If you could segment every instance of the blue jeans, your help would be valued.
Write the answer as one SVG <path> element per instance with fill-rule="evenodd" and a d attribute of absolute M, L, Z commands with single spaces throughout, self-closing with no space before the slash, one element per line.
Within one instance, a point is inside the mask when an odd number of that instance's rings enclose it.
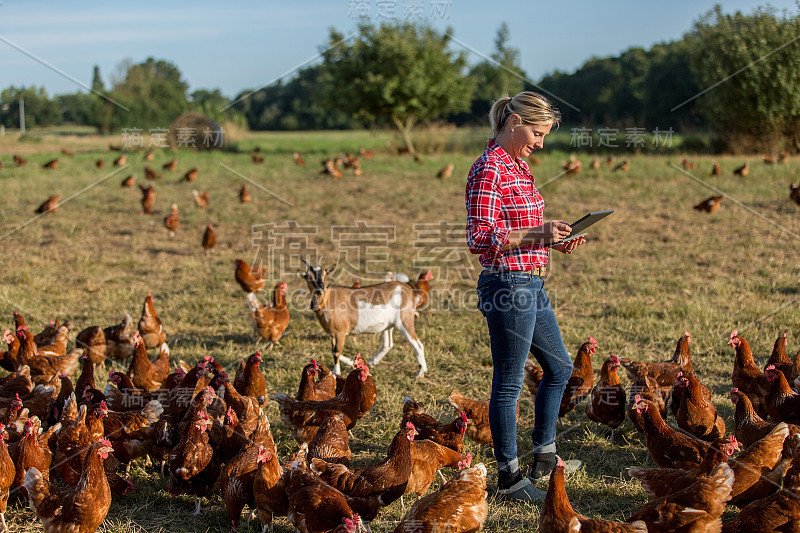
<path fill-rule="evenodd" d="M 484 270 L 480 275 L 477 287 L 480 310 L 487 320 L 490 337 L 493 366 L 492 389 L 489 410 L 490 427 L 494 443 L 494 454 L 499 464 L 517 464 L 516 423 L 516 406 L 523 384 L 525 362 L 530 351 L 543 370 L 543 377 L 535 401 L 535 417 L 532 438 L 535 453 L 555 452 L 555 431 L 561 399 L 574 365 L 565 347 L 554 313 L 540 277 L 518 272 L 496 272 Z"/>

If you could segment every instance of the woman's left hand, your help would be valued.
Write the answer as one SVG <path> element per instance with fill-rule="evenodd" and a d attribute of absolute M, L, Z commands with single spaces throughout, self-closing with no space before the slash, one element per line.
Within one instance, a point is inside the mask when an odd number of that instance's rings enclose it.
<path fill-rule="evenodd" d="M 552 248 L 565 254 L 569 254 L 573 252 L 577 247 L 585 242 L 585 237 L 582 236 L 575 239 L 569 241 L 565 243 L 552 246 Z"/>

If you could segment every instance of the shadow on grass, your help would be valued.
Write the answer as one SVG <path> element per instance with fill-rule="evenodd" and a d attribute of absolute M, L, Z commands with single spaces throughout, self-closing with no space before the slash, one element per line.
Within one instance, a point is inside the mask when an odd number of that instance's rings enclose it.
<path fill-rule="evenodd" d="M 172 250 L 161 248 L 154 247 L 150 247 L 145 250 L 152 256 L 156 256 L 160 254 L 166 254 L 174 256 L 192 257 L 197 254 L 193 251 L 188 251 Z"/>
<path fill-rule="evenodd" d="M 776 288 L 776 292 L 780 294 L 789 296 L 800 295 L 800 286 L 785 286 L 783 287 Z"/>
<path fill-rule="evenodd" d="M 181 346 L 203 345 L 208 349 L 217 349 L 226 347 L 232 344 L 250 347 L 253 343 L 253 338 L 252 334 L 234 333 L 211 335 L 190 332 L 178 333 L 168 337 L 168 344 L 172 345 Z"/>

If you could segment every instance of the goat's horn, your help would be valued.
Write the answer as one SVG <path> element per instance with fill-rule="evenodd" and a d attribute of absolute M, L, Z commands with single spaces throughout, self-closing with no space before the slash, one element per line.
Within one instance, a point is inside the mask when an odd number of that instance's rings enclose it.
<path fill-rule="evenodd" d="M 336 270 L 338 266 L 338 259 L 337 262 L 326 269 L 327 273 L 330 274 Z M 320 261 L 320 266 L 322 263 L 322 261 Z"/>
<path fill-rule="evenodd" d="M 313 268 L 308 262 L 301 257 L 299 257 L 299 260 L 306 265 L 309 269 Z"/>

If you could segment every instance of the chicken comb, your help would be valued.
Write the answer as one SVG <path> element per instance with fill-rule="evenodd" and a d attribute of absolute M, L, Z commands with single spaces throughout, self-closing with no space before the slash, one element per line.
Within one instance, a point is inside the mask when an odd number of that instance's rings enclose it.
<path fill-rule="evenodd" d="M 775 370 L 776 369 L 774 364 L 770 364 L 772 365 L 768 365 L 765 369 L 765 372 L 767 372 L 771 370 Z"/>
<path fill-rule="evenodd" d="M 50 325 L 55 326 L 55 321 L 50 321 L 50 323 L 49 321 Z"/>
<path fill-rule="evenodd" d="M 1 423 L 0 424 L 0 439 L 4 438 L 3 437 L 2 434 L 4 433 L 5 429 L 5 425 Z"/>
<path fill-rule="evenodd" d="M 461 411 L 461 419 L 464 423 L 468 423 L 468 419 L 466 414 L 465 411 Z"/>
<path fill-rule="evenodd" d="M 101 400 L 100 405 L 101 409 L 105 411 L 108 411 L 108 408 L 106 403 L 105 400 Z"/>
<path fill-rule="evenodd" d="M 409 422 L 406 423 L 406 428 L 412 429 L 412 430 L 416 431 L 416 429 L 413 423 L 409 421 Z"/>
<path fill-rule="evenodd" d="M 590 336 L 588 339 L 588 342 L 594 346 L 598 346 L 598 343 L 596 339 Z"/>
<path fill-rule="evenodd" d="M 104 437 L 99 440 L 99 443 L 106 447 L 112 447 L 110 440 Z"/>
<path fill-rule="evenodd" d="M 676 379 L 681 378 L 684 376 L 683 371 L 678 371 L 676 375 Z"/>
<path fill-rule="evenodd" d="M 559 457 L 558 459 L 557 466 L 560 467 L 565 468 L 566 466 L 566 462 L 565 464 L 564 460 Z"/>
<path fill-rule="evenodd" d="M 684 335 L 687 337 L 687 342 L 689 342 L 691 337 L 691 336 L 689 331 L 685 331 Z"/>
<path fill-rule="evenodd" d="M 636 394 L 634 398 L 635 402 L 637 403 L 643 400 L 640 394 Z"/>
<path fill-rule="evenodd" d="M 614 364 L 618 364 L 619 362 L 618 356 L 612 354 L 610 357 L 610 359 Z"/>
<path fill-rule="evenodd" d="M 732 393 L 736 393 L 739 392 L 739 389 L 735 387 L 733 388 L 732 388 L 730 392 Z"/>
<path fill-rule="evenodd" d="M 311 363 L 315 368 L 319 366 L 318 365 L 314 358 L 312 358 L 311 361 Z"/>

